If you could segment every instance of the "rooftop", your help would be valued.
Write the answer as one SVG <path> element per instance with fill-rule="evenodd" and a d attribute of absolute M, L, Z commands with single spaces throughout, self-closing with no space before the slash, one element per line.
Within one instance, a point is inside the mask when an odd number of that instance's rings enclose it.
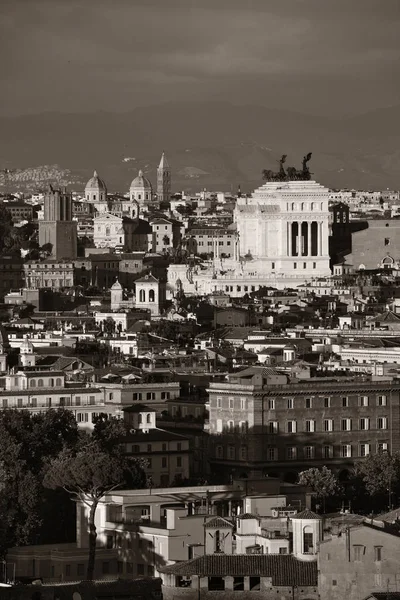
<path fill-rule="evenodd" d="M 265 555 L 236 555 L 214 554 L 200 557 L 168 566 L 159 567 L 160 572 L 170 574 L 188 576 L 194 575 L 209 576 L 249 576 L 272 577 L 272 586 L 317 586 L 317 565 L 315 561 L 309 562 L 301 561 L 290 555 L 269 554 Z"/>

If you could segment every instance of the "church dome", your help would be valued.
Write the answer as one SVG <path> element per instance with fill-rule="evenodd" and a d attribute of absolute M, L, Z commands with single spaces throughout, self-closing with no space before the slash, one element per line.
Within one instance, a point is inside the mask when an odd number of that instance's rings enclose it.
<path fill-rule="evenodd" d="M 144 175 L 142 170 L 139 170 L 138 176 L 131 182 L 130 189 L 133 190 L 138 189 L 142 189 L 151 191 L 152 190 L 152 186 L 150 181 Z"/>
<path fill-rule="evenodd" d="M 88 181 L 85 187 L 85 192 L 92 191 L 102 191 L 106 192 L 107 190 L 105 182 L 99 177 L 97 171 L 94 171 L 93 177 Z"/>

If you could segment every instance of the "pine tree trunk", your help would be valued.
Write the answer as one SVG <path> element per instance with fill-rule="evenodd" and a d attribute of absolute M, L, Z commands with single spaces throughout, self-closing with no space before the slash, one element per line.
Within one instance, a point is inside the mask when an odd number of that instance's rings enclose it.
<path fill-rule="evenodd" d="M 94 499 L 89 512 L 89 519 L 88 523 L 89 529 L 89 554 L 87 570 L 87 580 L 93 580 L 95 563 L 96 545 L 97 533 L 95 523 L 95 515 L 98 501 Z"/>

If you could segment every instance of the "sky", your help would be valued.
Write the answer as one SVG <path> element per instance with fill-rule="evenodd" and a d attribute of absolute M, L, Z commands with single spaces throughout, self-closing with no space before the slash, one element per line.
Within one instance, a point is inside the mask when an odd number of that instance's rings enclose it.
<path fill-rule="evenodd" d="M 128 111 L 140 106 L 180 101 L 226 101 L 236 104 L 254 104 L 317 115 L 343 116 L 357 114 L 400 103 L 400 46 L 398 32 L 400 0 L 0 0 L 0 53 L 2 65 L 0 73 L 0 116 L 13 116 L 51 111 L 71 112 Z"/>

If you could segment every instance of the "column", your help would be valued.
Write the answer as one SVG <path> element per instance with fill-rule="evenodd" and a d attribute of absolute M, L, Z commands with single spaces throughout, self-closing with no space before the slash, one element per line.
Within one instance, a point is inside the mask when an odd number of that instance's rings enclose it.
<path fill-rule="evenodd" d="M 299 257 L 301 254 L 301 223 L 299 220 L 297 223 L 296 221 L 297 229 L 297 234 L 295 248 L 295 252 L 297 257 Z"/>
<path fill-rule="evenodd" d="M 292 223 L 291 221 L 287 223 L 287 256 L 292 256 Z"/>
<path fill-rule="evenodd" d="M 324 254 L 323 233 L 323 224 L 324 223 L 320 222 L 318 224 L 318 252 L 319 256 L 322 256 Z"/>
<path fill-rule="evenodd" d="M 307 225 L 307 232 L 308 230 L 307 239 L 308 244 L 307 252 L 307 256 L 310 257 L 311 257 L 312 253 L 312 222 L 308 222 Z"/>

